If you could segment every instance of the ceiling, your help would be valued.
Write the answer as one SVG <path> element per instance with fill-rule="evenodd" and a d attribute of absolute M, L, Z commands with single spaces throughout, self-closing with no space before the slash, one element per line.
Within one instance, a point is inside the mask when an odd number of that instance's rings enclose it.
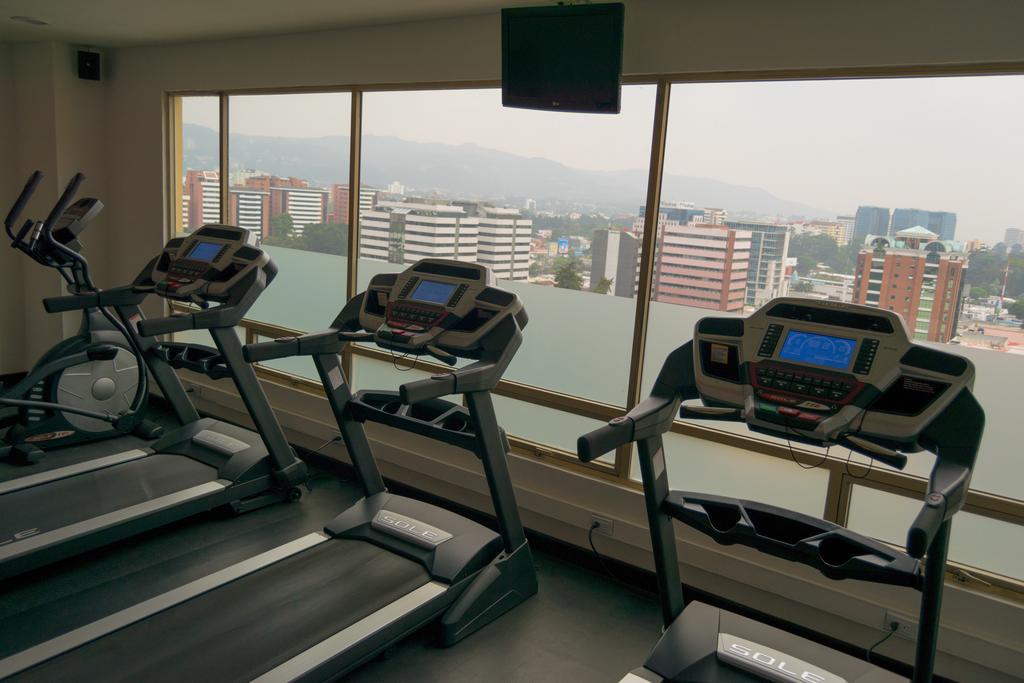
<path fill-rule="evenodd" d="M 521 0 L 0 0 L 0 41 L 53 41 L 102 47 L 197 41 L 256 35 L 279 34 L 331 29 L 349 26 L 380 24 L 497 12 L 502 6 L 544 4 L 544 0 L 525 1 Z M 48 26 L 38 26 L 9 19 L 19 15 L 48 22 Z"/>

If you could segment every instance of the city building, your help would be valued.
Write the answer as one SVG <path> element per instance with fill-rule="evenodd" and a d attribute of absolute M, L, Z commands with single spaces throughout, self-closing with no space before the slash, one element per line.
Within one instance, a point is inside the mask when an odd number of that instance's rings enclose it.
<path fill-rule="evenodd" d="M 724 226 L 711 226 L 700 223 L 683 224 L 668 220 L 659 231 L 655 257 L 652 290 L 652 300 L 661 302 L 728 312 L 742 313 L 744 307 L 748 278 L 747 272 L 751 251 L 751 232 Z"/>
<path fill-rule="evenodd" d="M 522 217 L 519 209 L 507 207 L 499 207 L 466 202 L 453 202 L 461 205 L 469 212 L 478 216 L 478 244 L 476 262 L 488 266 L 497 279 L 526 281 L 529 277 L 530 249 L 532 234 L 532 221 Z"/>
<path fill-rule="evenodd" d="M 329 191 L 330 195 L 329 200 L 328 220 L 332 223 L 348 224 L 349 201 L 350 195 L 348 184 L 334 184 L 330 186 Z M 373 208 L 382 190 L 374 188 L 362 187 L 359 194 L 359 213 Z"/>
<path fill-rule="evenodd" d="M 843 302 L 847 303 L 853 301 L 854 293 L 855 275 L 835 273 L 814 273 L 808 276 L 800 276 L 795 285 L 790 288 L 788 295 L 791 296 Z"/>
<path fill-rule="evenodd" d="M 728 211 L 720 208 L 704 208 L 704 223 L 714 225 L 723 225 L 728 218 Z"/>
<path fill-rule="evenodd" d="M 220 210 L 220 176 L 219 171 L 188 170 L 185 177 L 182 198 L 182 206 L 183 226 L 185 230 L 192 231 L 205 224 L 221 223 Z"/>
<path fill-rule="evenodd" d="M 795 233 L 802 234 L 825 235 L 831 238 L 839 246 L 845 246 L 849 241 L 849 233 L 848 226 L 842 223 L 838 221 L 813 221 L 800 224 L 800 230 Z"/>
<path fill-rule="evenodd" d="M 1009 228 L 1005 230 L 1004 242 L 1010 246 L 1018 244 L 1024 244 L 1024 229 L 1018 228 Z"/>
<path fill-rule="evenodd" d="M 603 277 L 611 281 L 612 285 L 608 293 L 615 296 L 631 298 L 635 296 L 637 289 L 640 240 L 631 232 L 609 229 L 594 230 L 591 255 L 592 259 L 590 277 L 591 287 L 596 286 Z"/>
<path fill-rule="evenodd" d="M 900 231 L 917 226 L 921 226 L 938 235 L 938 239 L 947 241 L 955 239 L 956 225 L 956 213 L 932 211 L 910 208 L 898 208 L 893 211 L 891 226 L 888 234 L 894 235 Z"/>
<path fill-rule="evenodd" d="M 964 245 L 965 252 L 972 253 L 989 250 L 989 245 L 983 241 L 978 239 L 968 240 Z"/>
<path fill-rule="evenodd" d="M 749 264 L 747 272 L 746 306 L 758 307 L 777 297 L 787 295 L 789 282 L 785 275 L 785 270 L 790 237 L 788 225 L 751 221 L 726 221 L 726 227 L 751 233 Z"/>
<path fill-rule="evenodd" d="M 238 188 L 229 189 L 229 223 L 233 225 L 247 229 L 263 238 L 269 236 L 270 208 L 270 191 Z"/>
<path fill-rule="evenodd" d="M 955 334 L 961 306 L 961 288 L 967 262 L 966 256 L 956 243 L 939 239 L 939 235 L 920 226 L 914 226 L 890 236 L 867 236 L 857 261 L 854 302 L 894 311 L 902 316 L 916 339 L 948 343 Z"/>
<path fill-rule="evenodd" d="M 268 175 L 248 176 L 242 186 L 234 189 L 260 192 L 269 194 L 269 221 L 286 212 L 291 217 L 294 231 L 300 235 L 306 225 L 323 223 L 327 221 L 328 190 L 309 186 L 309 181 L 299 178 Z M 270 229 L 268 222 L 267 234 Z"/>
<path fill-rule="evenodd" d="M 463 206 L 420 198 L 410 198 L 404 201 L 382 200 L 373 208 L 360 212 L 360 224 L 359 257 L 403 265 L 409 265 L 424 257 L 443 258 L 477 261 L 479 218 L 467 212 Z"/>
<path fill-rule="evenodd" d="M 855 216 L 855 222 L 852 241 L 858 243 L 869 235 L 889 235 L 890 213 L 888 208 L 872 206 L 859 206 Z"/>
<path fill-rule="evenodd" d="M 405 195 L 405 186 L 398 181 L 393 181 L 387 185 L 386 191 L 390 194 L 399 195 Z"/>
<path fill-rule="evenodd" d="M 848 215 L 837 216 L 835 222 L 840 224 L 843 228 L 843 238 L 848 245 L 853 240 L 855 231 L 856 217 Z"/>

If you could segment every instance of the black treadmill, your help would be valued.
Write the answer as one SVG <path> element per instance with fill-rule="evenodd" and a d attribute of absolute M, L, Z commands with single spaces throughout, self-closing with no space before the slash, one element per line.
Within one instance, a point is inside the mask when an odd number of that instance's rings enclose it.
<path fill-rule="evenodd" d="M 46 299 L 46 310 L 56 312 L 108 307 L 120 317 L 163 395 L 182 425 L 146 447 L 108 455 L 0 483 L 0 580 L 46 564 L 197 513 L 228 504 L 239 512 L 278 501 L 299 499 L 307 474 L 286 440 L 253 371 L 243 358 L 242 346 L 234 329 L 278 271 L 266 253 L 245 243 L 249 232 L 232 226 L 208 225 L 188 236 L 170 239 L 159 256 L 149 262 L 131 286 Z M 176 368 L 193 370 L 214 378 L 232 378 L 259 432 L 198 415 L 175 373 Z M 200 305 L 195 312 L 145 321 L 138 306 L 150 294 Z M 157 341 L 155 336 L 194 329 L 209 331 L 217 347 Z"/>
<path fill-rule="evenodd" d="M 739 544 L 815 568 L 832 580 L 852 579 L 912 588 L 922 593 L 913 681 L 932 681 L 951 518 L 964 505 L 984 425 L 984 414 L 973 394 L 974 368 L 968 359 L 913 343 L 901 318 L 894 312 L 850 304 L 781 297 L 744 319 L 707 317 L 698 322 L 693 340 L 673 351 L 665 361 L 649 397 L 625 415 L 578 439 L 579 457 L 586 462 L 629 442 L 637 442 L 663 615 L 666 631 L 643 667 L 627 675 L 622 681 L 712 681 L 719 683 L 774 681 L 817 683 L 875 683 L 907 680 L 875 665 L 754 620 L 694 600 L 684 607 L 673 526 L 675 519 L 723 544 Z M 932 452 L 935 458 L 924 505 L 908 532 L 905 552 L 832 523 L 772 505 L 703 493 L 669 491 L 662 437 L 678 413 L 685 418 L 745 422 L 751 430 L 814 445 L 839 445 L 901 470 L 909 453 Z"/>
<path fill-rule="evenodd" d="M 491 274 L 484 266 L 426 258 L 401 273 L 374 276 L 367 291 L 350 300 L 327 331 L 247 346 L 245 355 L 251 362 L 302 355 L 313 358 L 365 496 L 326 525 L 323 533 L 313 533 L 0 661 L 0 677 L 14 680 L 223 681 L 329 680 L 340 676 L 426 623 L 439 621 L 442 644 L 452 645 L 537 592 L 535 571 L 516 506 L 507 463 L 508 441 L 497 423 L 490 393 L 520 345 L 527 316 L 517 295 L 490 285 Z M 366 420 L 405 430 L 475 454 L 481 460 L 497 518 L 498 532 L 442 508 L 386 491 L 362 425 Z M 401 354 L 430 355 L 452 365 L 460 358 L 476 361 L 464 367 L 400 386 L 399 391 L 362 391 L 352 394 L 343 373 L 339 353 L 353 341 L 370 341 Z M 460 393 L 466 405 L 440 398 Z"/>

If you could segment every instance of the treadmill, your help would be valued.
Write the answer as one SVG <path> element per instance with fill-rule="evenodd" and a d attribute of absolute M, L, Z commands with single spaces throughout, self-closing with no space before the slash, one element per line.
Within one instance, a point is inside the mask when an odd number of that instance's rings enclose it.
<path fill-rule="evenodd" d="M 279 501 L 297 500 L 308 475 L 287 442 L 250 365 L 244 361 L 242 347 L 234 328 L 278 272 L 267 253 L 246 244 L 248 231 L 225 225 L 207 225 L 186 237 L 172 238 L 130 286 L 46 299 L 46 311 L 59 312 L 107 307 L 117 313 L 182 427 L 169 432 L 149 446 L 108 455 L 0 483 L 0 580 L 38 567 L 225 504 L 239 512 Z M 256 425 L 258 433 L 219 420 L 200 418 L 174 371 L 182 367 L 215 378 L 231 377 Z M 199 305 L 195 311 L 145 321 L 138 306 L 149 294 Z M 217 348 L 188 343 L 158 342 L 154 336 L 188 330 L 209 330 Z"/>
<path fill-rule="evenodd" d="M 491 272 L 481 265 L 426 258 L 401 273 L 376 275 L 365 292 L 350 300 L 326 331 L 246 346 L 246 356 L 251 362 L 310 355 L 316 366 L 365 496 L 318 531 L 9 657 L 0 661 L 0 677 L 21 681 L 83 680 L 164 681 L 199 680 L 234 681 L 327 680 L 337 678 L 425 624 L 438 621 L 442 644 L 451 645 L 536 593 L 536 573 L 516 506 L 507 464 L 508 442 L 496 419 L 490 393 L 520 346 L 527 316 L 517 295 L 490 285 Z M 404 430 L 475 454 L 481 460 L 497 520 L 497 532 L 450 511 L 386 491 L 362 424 L 369 421 Z M 451 371 L 403 384 L 398 391 L 360 391 L 352 395 L 338 356 L 347 344 L 366 340 L 401 354 L 429 355 L 453 365 L 461 358 L 476 361 Z M 440 398 L 460 394 L 466 405 Z"/>
<path fill-rule="evenodd" d="M 713 681 L 717 683 L 772 681 L 819 683 L 875 683 L 907 680 L 870 663 L 743 616 L 696 601 L 684 606 L 672 520 L 677 520 L 724 545 L 738 544 L 815 568 L 832 580 L 852 579 L 912 588 L 922 593 L 913 677 L 914 682 L 932 681 L 951 520 L 965 501 L 984 425 L 984 413 L 972 393 L 975 367 L 963 357 L 913 343 L 901 318 L 894 312 L 858 305 L 780 297 L 746 318 L 707 317 L 697 323 L 693 339 L 668 355 L 648 399 L 578 441 L 579 457 L 586 462 L 630 442 L 637 442 L 665 632 L 643 667 L 627 675 L 622 681 Z M 669 491 L 662 437 L 678 414 L 686 418 L 744 422 L 753 431 L 808 444 L 845 447 L 900 470 L 910 455 L 929 451 L 935 458 L 923 507 L 909 529 L 905 552 L 833 523 L 768 504 L 703 493 Z"/>

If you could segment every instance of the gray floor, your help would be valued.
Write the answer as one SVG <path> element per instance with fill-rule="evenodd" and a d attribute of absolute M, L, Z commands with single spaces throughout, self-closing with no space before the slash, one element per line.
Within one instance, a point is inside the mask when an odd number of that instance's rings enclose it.
<path fill-rule="evenodd" d="M 444 680 L 449 681 L 612 681 L 641 663 L 661 632 L 656 601 L 630 591 L 603 575 L 541 551 L 534 552 L 541 590 L 537 596 L 450 649 L 438 648 L 429 629 L 411 636 L 386 657 L 371 661 L 348 678 L 354 681 Z M 0 658 L 317 529 L 358 497 L 355 486 L 325 472 L 316 472 L 313 489 L 299 504 L 274 506 L 238 517 L 209 514 L 172 525 L 6 582 L 0 593 Z M 8 465 L 0 465 L 0 480 L 18 475 Z M 60 461 L 56 456 L 40 467 L 51 467 Z M 131 437 L 121 443 L 130 447 Z"/>

